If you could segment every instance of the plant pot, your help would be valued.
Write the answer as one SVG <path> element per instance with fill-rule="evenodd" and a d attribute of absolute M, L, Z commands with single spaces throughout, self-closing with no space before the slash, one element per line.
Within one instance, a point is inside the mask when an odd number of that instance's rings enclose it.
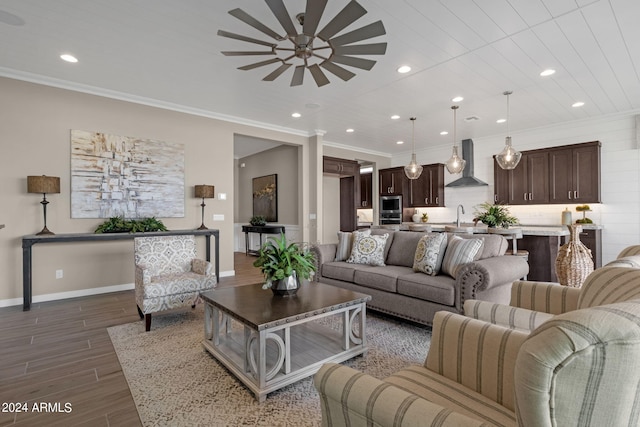
<path fill-rule="evenodd" d="M 300 282 L 295 271 L 293 271 L 293 274 L 283 279 L 272 282 L 271 289 L 274 295 L 279 296 L 287 296 L 296 294 L 300 286 Z"/>

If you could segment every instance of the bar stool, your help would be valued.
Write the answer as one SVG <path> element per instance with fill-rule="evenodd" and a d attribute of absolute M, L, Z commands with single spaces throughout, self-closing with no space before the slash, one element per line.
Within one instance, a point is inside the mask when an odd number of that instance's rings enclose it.
<path fill-rule="evenodd" d="M 519 228 L 488 228 L 488 233 L 493 234 L 499 234 L 504 236 L 507 240 L 511 240 L 512 245 L 512 249 L 510 254 L 506 253 L 505 255 L 509 255 L 523 257 L 528 264 L 529 252 L 526 250 L 517 250 L 517 240 L 523 238 L 522 230 Z M 527 280 L 526 274 L 523 278 L 523 280 Z"/>

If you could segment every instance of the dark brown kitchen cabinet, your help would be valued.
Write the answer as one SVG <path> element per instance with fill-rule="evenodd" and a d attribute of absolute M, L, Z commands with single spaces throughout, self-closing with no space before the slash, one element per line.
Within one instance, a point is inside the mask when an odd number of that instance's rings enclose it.
<path fill-rule="evenodd" d="M 423 165 L 423 171 L 419 178 L 415 180 L 408 180 L 408 207 L 444 207 L 444 164 L 432 164 L 430 165 Z"/>
<path fill-rule="evenodd" d="M 360 208 L 372 208 L 372 173 L 368 173 L 360 175 Z"/>
<path fill-rule="evenodd" d="M 405 186 L 405 182 L 409 180 L 405 175 L 403 167 L 397 167 L 395 168 L 381 169 L 379 172 L 379 183 L 380 195 L 402 195 Z"/>
<path fill-rule="evenodd" d="M 602 229 L 583 229 L 579 234 L 580 241 L 589 249 L 591 250 L 592 257 L 594 262 L 594 268 L 598 268 L 602 267 Z M 568 241 L 567 239 L 564 240 Z"/>
<path fill-rule="evenodd" d="M 550 149 L 549 155 L 550 173 L 550 203 L 600 203 L 600 144 L 597 140 L 593 142 L 565 147 L 561 149 Z"/>
<path fill-rule="evenodd" d="M 357 161 L 350 160 L 323 156 L 323 173 L 327 174 L 331 174 L 341 176 L 354 176 L 359 174 L 359 165 Z"/>
<path fill-rule="evenodd" d="M 511 171 L 511 183 L 508 203 L 515 205 L 538 204 L 545 204 L 549 203 L 549 154 L 545 151 L 539 152 L 523 153 L 521 160 L 516 168 Z"/>
<path fill-rule="evenodd" d="M 495 155 L 494 158 L 494 203 L 503 204 L 509 204 L 510 185 L 511 179 L 510 180 L 511 171 L 509 170 L 502 169 L 495 160 Z"/>

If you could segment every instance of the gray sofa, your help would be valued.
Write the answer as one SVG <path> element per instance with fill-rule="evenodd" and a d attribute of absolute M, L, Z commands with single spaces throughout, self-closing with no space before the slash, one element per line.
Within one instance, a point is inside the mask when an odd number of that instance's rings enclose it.
<path fill-rule="evenodd" d="M 416 232 L 373 229 L 371 235 L 389 233 L 385 248 L 385 266 L 375 266 L 335 261 L 337 244 L 322 244 L 312 246 L 316 261 L 316 280 L 321 282 L 364 293 L 372 296 L 372 300 L 367 304 L 369 308 L 426 325 L 431 325 L 435 313 L 440 310 L 462 313 L 465 299 L 476 299 L 509 304 L 511 284 L 529 273 L 528 263 L 521 257 L 505 255 L 508 244 L 505 238 L 496 234 L 478 234 L 459 237 L 478 238 L 483 239 L 483 245 L 477 260 L 463 265 L 458 271 L 456 279 L 442 273 L 432 276 L 413 270 L 414 256 L 419 239 L 426 233 Z"/>

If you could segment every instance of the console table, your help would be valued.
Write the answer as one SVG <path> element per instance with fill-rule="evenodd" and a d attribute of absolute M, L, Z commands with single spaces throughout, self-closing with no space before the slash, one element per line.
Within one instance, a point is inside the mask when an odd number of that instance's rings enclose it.
<path fill-rule="evenodd" d="M 209 229 L 203 230 L 196 229 L 192 230 L 177 230 L 157 232 L 133 233 L 78 233 L 43 235 L 27 235 L 22 237 L 23 265 L 23 311 L 30 310 L 32 299 L 32 246 L 39 243 L 83 242 L 93 242 L 123 240 L 132 240 L 136 237 L 145 237 L 175 235 L 187 235 L 204 236 L 206 240 L 206 260 L 211 261 L 210 237 L 214 235 L 214 246 L 215 268 L 216 280 L 219 280 L 219 230 L 215 229 Z"/>
<path fill-rule="evenodd" d="M 259 251 L 250 249 L 249 240 L 249 233 L 258 233 L 260 241 L 260 247 L 262 247 L 262 234 L 285 234 L 285 227 L 283 226 L 272 225 L 258 226 L 253 226 L 251 225 L 247 226 L 243 225 L 242 230 L 245 234 L 245 254 L 247 255 L 251 254 L 254 255 L 258 255 Z"/>

